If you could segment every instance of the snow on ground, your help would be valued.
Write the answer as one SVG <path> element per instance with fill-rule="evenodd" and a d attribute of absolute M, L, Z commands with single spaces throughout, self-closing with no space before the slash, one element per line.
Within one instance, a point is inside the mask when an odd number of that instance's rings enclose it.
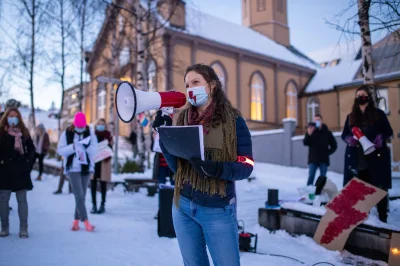
<path fill-rule="evenodd" d="M 22 241 L 17 237 L 18 227 L 17 203 L 14 195 L 11 201 L 12 211 L 10 215 L 11 236 L 0 239 L 0 265 L 14 266 L 37 265 L 45 266 L 50 265 L 64 266 L 75 265 L 92 265 L 101 266 L 116 265 L 120 266 L 141 265 L 183 265 L 177 241 L 176 239 L 159 238 L 157 234 L 157 220 L 153 219 L 157 211 L 157 197 L 147 197 L 146 189 L 141 189 L 139 193 L 125 194 L 122 187 L 118 186 L 108 194 L 106 207 L 107 211 L 104 215 L 89 215 L 91 221 L 97 228 L 93 234 L 82 230 L 78 232 L 69 231 L 73 219 L 74 203 L 73 194 L 52 195 L 58 184 L 58 177 L 46 175 L 42 182 L 34 182 L 34 190 L 28 193 L 29 207 L 29 226 L 30 238 Z M 280 198 L 298 196 L 297 187 L 303 186 L 307 178 L 307 170 L 266 164 L 256 163 L 254 174 L 257 178 L 251 182 L 243 181 L 237 182 L 238 204 L 238 219 L 244 221 L 246 231 L 258 234 L 258 252 L 292 257 L 309 265 L 324 261 L 337 266 L 342 265 L 339 251 L 329 251 L 315 243 L 312 238 L 304 236 L 293 237 L 283 231 L 272 233 L 258 225 L 258 208 L 262 207 L 267 198 L 267 188 L 279 188 Z M 292 259 L 268 255 L 241 253 L 241 266 L 263 266 L 267 265 L 294 266 L 302 264 Z M 328 172 L 335 183 L 340 184 L 342 175 Z M 391 203 L 393 213 L 400 212 L 400 200 Z M 87 204 L 88 210 L 92 207 L 88 190 Z M 36 177 L 37 173 L 33 173 L 32 178 Z M 64 192 L 68 191 L 65 185 Z"/>

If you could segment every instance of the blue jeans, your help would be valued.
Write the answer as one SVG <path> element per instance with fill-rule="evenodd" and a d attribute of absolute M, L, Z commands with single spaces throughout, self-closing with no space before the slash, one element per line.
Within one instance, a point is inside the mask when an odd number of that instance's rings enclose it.
<path fill-rule="evenodd" d="M 185 266 L 210 266 L 206 246 L 207 246 L 215 266 L 240 266 L 240 259 L 238 239 L 238 229 L 236 215 L 235 204 L 228 205 L 224 208 L 212 208 L 201 206 L 181 196 L 179 202 L 179 209 L 174 204 L 172 210 L 173 221 L 176 234 Z"/>
<path fill-rule="evenodd" d="M 328 164 L 324 163 L 310 163 L 309 166 L 309 175 L 307 183 L 307 187 L 309 185 L 313 185 L 315 177 L 316 172 L 319 167 L 320 171 L 320 175 L 322 176 L 326 176 L 328 168 Z"/>

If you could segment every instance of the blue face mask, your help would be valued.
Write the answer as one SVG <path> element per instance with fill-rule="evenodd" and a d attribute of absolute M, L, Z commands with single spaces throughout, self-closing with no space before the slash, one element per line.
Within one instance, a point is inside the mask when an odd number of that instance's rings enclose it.
<path fill-rule="evenodd" d="M 8 117 L 7 119 L 8 125 L 14 127 L 18 125 L 19 121 L 18 117 Z"/>
<path fill-rule="evenodd" d="M 205 89 L 208 84 L 205 86 L 200 86 L 187 89 L 187 92 L 188 100 L 192 106 L 198 107 L 201 106 L 205 105 L 208 102 L 209 96 L 206 91 L 206 89 Z"/>
<path fill-rule="evenodd" d="M 105 125 L 97 125 L 96 128 L 97 131 L 104 131 L 105 129 Z"/>
<path fill-rule="evenodd" d="M 316 121 L 315 123 L 317 128 L 320 128 L 321 126 L 321 121 Z"/>
<path fill-rule="evenodd" d="M 80 134 L 84 132 L 85 130 L 85 128 L 79 128 L 75 127 L 75 131 Z"/>

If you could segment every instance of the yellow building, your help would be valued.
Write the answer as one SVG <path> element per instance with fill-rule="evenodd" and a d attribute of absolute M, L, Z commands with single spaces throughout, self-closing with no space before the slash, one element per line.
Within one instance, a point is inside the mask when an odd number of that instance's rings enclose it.
<path fill-rule="evenodd" d="M 251 129 L 281 128 L 283 119 L 287 117 L 295 118 L 299 121 L 298 126 L 302 128 L 305 114 L 299 110 L 298 96 L 305 88 L 319 66 L 300 52 L 290 44 L 290 34 L 287 15 L 287 1 L 261 0 L 242 0 L 242 25 L 238 25 L 186 7 L 184 2 L 179 0 L 168 0 L 159 5 L 157 17 L 159 24 L 166 18 L 172 17 L 162 29 L 157 32 L 148 46 L 150 55 L 146 63 L 148 71 L 147 84 L 150 91 L 164 91 L 173 90 L 185 92 L 183 77 L 186 67 L 196 63 L 203 63 L 211 65 L 220 77 L 225 91 L 233 105 L 241 111 Z M 109 8 L 104 24 L 95 44 L 86 69 L 91 77 L 85 102 L 86 112 L 92 121 L 102 117 L 110 120 L 112 113 L 113 88 L 111 84 L 99 83 L 95 78 L 102 76 L 126 79 L 135 83 L 136 63 L 136 33 L 133 28 L 134 20 L 130 12 Z M 128 135 L 133 125 L 120 125 L 121 134 Z M 171 5 L 177 5 L 177 9 L 171 13 Z M 133 8 L 124 2 L 126 9 Z M 147 7 L 143 6 L 145 12 Z"/>
<path fill-rule="evenodd" d="M 352 57 L 340 58 L 326 62 L 321 63 L 322 68 L 317 70 L 317 72 L 301 95 L 300 100 L 300 108 L 303 113 L 303 118 L 302 125 L 313 119 L 314 113 L 321 113 L 324 118 L 324 122 L 333 130 L 338 131 L 342 131 L 347 116 L 351 111 L 355 96 L 355 91 L 363 82 L 361 65 L 362 61 L 361 56 L 361 49 Z M 389 144 L 392 151 L 392 160 L 396 171 L 400 171 L 397 165 L 400 160 L 400 141 L 399 137 L 400 129 L 400 41 L 397 33 L 393 33 L 374 44 L 372 51 L 375 74 L 375 84 L 378 89 L 378 97 L 382 98 L 379 104 L 380 108 L 385 111 L 393 129 L 394 135 Z"/>

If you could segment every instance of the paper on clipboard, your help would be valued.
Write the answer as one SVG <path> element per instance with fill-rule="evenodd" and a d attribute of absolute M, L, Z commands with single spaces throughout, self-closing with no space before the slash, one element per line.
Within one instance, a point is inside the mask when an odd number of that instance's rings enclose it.
<path fill-rule="evenodd" d="M 205 160 L 204 153 L 204 144 L 203 125 L 194 125 L 192 126 L 162 126 L 158 128 L 158 132 L 162 143 L 167 151 L 172 155 L 188 160 L 196 158 L 197 159 Z"/>
<path fill-rule="evenodd" d="M 155 132 L 154 142 L 153 147 L 153 151 L 155 152 L 162 153 L 162 151 L 160 147 L 159 141 L 160 141 L 159 133 L 157 132 Z"/>

